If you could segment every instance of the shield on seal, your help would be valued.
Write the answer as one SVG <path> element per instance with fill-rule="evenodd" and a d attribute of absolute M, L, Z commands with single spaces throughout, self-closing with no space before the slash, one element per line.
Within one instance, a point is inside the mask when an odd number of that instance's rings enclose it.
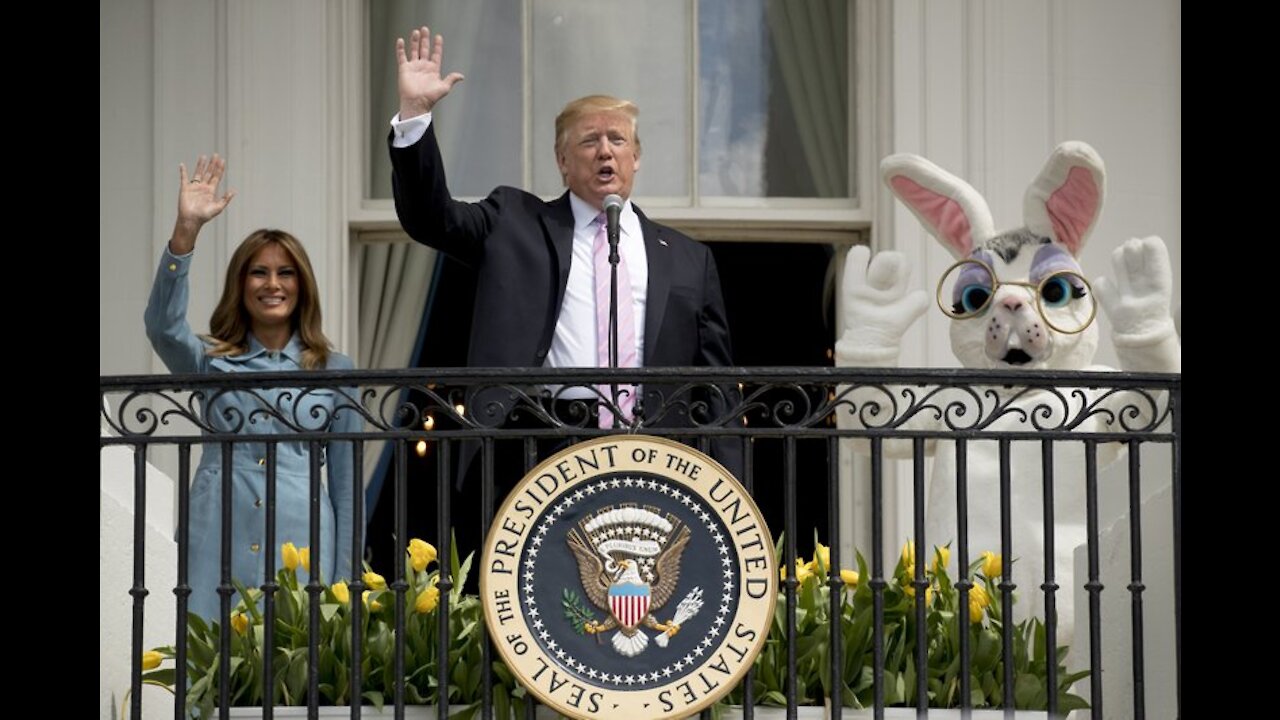
<path fill-rule="evenodd" d="M 648 615 L 650 600 L 650 588 L 648 584 L 637 584 L 633 582 L 614 583 L 609 589 L 609 597 L 610 609 L 620 625 L 628 629 L 633 629 L 641 623 Z"/>

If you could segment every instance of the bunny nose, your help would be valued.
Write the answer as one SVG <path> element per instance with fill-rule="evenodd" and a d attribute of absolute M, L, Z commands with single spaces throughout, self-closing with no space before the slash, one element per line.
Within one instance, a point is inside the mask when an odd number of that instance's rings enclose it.
<path fill-rule="evenodd" d="M 999 304 L 1010 312 L 1017 312 L 1024 304 L 1024 300 L 1016 295 L 1009 295 L 1002 299 Z"/>

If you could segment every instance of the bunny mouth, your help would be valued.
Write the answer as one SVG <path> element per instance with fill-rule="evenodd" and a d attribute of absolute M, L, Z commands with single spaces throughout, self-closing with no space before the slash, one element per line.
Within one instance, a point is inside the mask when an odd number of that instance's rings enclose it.
<path fill-rule="evenodd" d="M 1020 349 L 1012 349 L 1005 354 L 1001 361 L 1015 366 L 1025 364 L 1030 362 L 1034 359 L 1027 353 Z"/>

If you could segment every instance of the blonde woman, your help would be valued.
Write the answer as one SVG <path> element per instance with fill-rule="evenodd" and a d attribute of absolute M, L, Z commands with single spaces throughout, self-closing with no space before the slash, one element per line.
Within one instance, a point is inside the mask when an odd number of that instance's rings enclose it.
<path fill-rule="evenodd" d="M 201 155 L 190 178 L 182 164 L 177 218 L 172 236 L 161 259 L 144 317 L 149 342 L 172 373 L 228 373 L 352 369 L 349 357 L 333 351 L 321 328 L 321 312 L 314 272 L 302 244 L 286 231 L 267 229 L 255 230 L 237 247 L 228 267 L 222 296 L 211 316 L 208 335 L 196 335 L 187 323 L 188 274 L 200 228 L 223 211 L 235 196 L 232 190 L 219 197 L 218 188 L 225 171 L 225 161 L 215 154 L 208 159 Z M 219 619 L 222 478 L 224 462 L 231 463 L 231 577 L 250 587 L 264 583 L 265 552 L 277 552 L 276 567 L 282 567 L 279 547 L 288 541 L 300 548 L 309 545 L 310 443 L 285 439 L 276 444 L 276 521 L 274 541 L 269 548 L 265 538 L 267 460 L 264 442 L 235 442 L 228 458 L 220 444 L 206 444 L 191 486 L 189 558 L 190 610 L 208 618 Z M 349 391 L 274 387 L 237 391 L 209 390 L 202 399 L 203 420 L 218 431 L 267 436 L 287 431 L 291 425 L 304 431 L 356 432 L 362 427 L 357 412 L 339 407 L 353 404 L 355 395 Z M 351 442 L 324 442 L 321 459 L 328 467 L 328 484 L 321 486 L 319 567 L 325 583 L 350 574 L 353 519 Z"/>

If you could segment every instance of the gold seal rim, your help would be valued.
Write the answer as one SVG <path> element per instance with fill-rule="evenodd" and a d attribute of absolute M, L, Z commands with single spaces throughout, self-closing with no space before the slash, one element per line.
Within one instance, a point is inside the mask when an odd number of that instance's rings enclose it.
<path fill-rule="evenodd" d="M 641 434 L 615 434 L 597 437 L 568 447 L 545 459 L 529 470 L 507 495 L 494 516 L 483 545 L 478 569 L 481 601 L 487 634 L 499 656 L 525 689 L 543 704 L 568 717 L 580 718 L 607 717 L 617 712 L 638 713 L 636 708 L 602 708 L 594 714 L 586 714 L 544 690 L 523 671 L 521 659 L 499 635 L 522 633 L 531 650 L 546 658 L 549 668 L 565 671 L 568 678 L 585 686 L 588 690 L 630 698 L 670 691 L 697 676 L 725 650 L 731 639 L 729 631 L 748 614 L 759 621 L 751 628 L 756 634 L 734 672 L 719 683 L 715 691 L 706 691 L 693 703 L 646 716 L 655 720 L 687 717 L 709 707 L 738 685 L 750 669 L 767 641 L 777 605 L 780 582 L 773 536 L 755 500 L 738 479 L 715 459 L 694 448 L 663 437 Z M 740 588 L 747 580 L 742 550 L 733 542 L 738 558 L 735 568 L 740 591 L 737 610 L 726 626 L 724 638 L 708 649 L 706 660 L 669 684 L 631 691 L 593 685 L 575 671 L 559 663 L 540 648 L 533 629 L 521 613 L 515 614 L 516 627 L 502 631 L 497 609 L 490 592 L 490 570 L 496 543 L 501 538 L 502 520 L 510 514 L 526 487 L 565 458 L 605 444 L 651 444 L 690 456 L 714 470 L 744 501 L 742 505 L 759 530 L 765 559 L 764 576 L 767 583 L 763 598 L 751 602 Z M 689 489 L 727 530 L 732 526 L 705 489 L 685 481 L 681 475 L 665 469 L 650 468 L 636 471 L 658 475 Z M 542 511 L 535 513 L 515 550 L 517 561 L 522 557 L 533 527 L 571 487 L 561 482 L 541 503 Z M 519 586 L 519 562 L 517 562 L 513 584 Z M 623 472 L 627 470 L 601 470 L 599 474 Z M 519 606 L 519 597 L 512 597 L 513 606 Z M 762 606 L 763 612 L 745 612 Z"/>

